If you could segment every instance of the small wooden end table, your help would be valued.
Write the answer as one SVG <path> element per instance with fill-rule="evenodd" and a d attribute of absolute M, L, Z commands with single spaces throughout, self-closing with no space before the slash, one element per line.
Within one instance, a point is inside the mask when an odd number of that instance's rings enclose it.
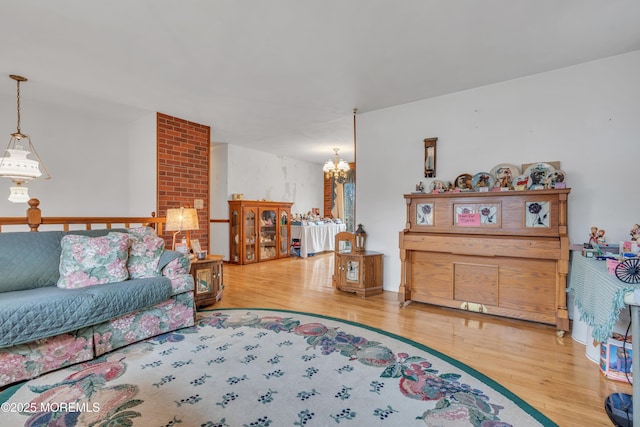
<path fill-rule="evenodd" d="M 190 275 L 191 273 L 194 279 L 194 289 L 195 303 L 197 308 L 213 304 L 222 298 L 223 290 L 223 255 L 208 255 L 206 259 L 200 260 L 196 258 L 191 261 Z"/>

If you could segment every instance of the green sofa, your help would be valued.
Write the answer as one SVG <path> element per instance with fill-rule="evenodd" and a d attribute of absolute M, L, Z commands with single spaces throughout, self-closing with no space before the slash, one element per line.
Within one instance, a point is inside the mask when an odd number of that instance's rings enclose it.
<path fill-rule="evenodd" d="M 88 239 L 103 238 L 132 232 L 124 230 L 56 231 L 0 233 L 0 386 L 36 377 L 46 372 L 94 358 L 110 351 L 147 338 L 194 325 L 195 310 L 193 277 L 189 274 L 190 261 L 186 255 L 160 247 L 152 266 L 142 266 L 155 273 L 148 277 L 133 276 L 119 281 L 72 288 L 61 287 L 62 258 L 76 255 L 63 251 L 64 243 L 74 239 Z M 82 236 L 64 239 L 67 235 Z M 86 258 L 97 257 L 94 252 Z M 112 269 L 109 263 L 103 270 Z M 124 261 L 129 263 L 133 257 Z"/>

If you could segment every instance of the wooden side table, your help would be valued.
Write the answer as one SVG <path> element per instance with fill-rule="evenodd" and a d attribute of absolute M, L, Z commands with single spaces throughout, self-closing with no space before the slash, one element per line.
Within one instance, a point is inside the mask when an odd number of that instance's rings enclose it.
<path fill-rule="evenodd" d="M 191 260 L 190 274 L 193 276 L 195 285 L 194 289 L 195 303 L 198 308 L 204 306 L 213 304 L 222 298 L 223 288 L 223 282 L 222 255 L 208 255 L 206 259 L 202 260 L 195 259 Z"/>
<path fill-rule="evenodd" d="M 333 286 L 338 289 L 348 292 L 354 292 L 361 297 L 365 297 L 383 292 L 383 254 L 371 251 L 356 251 L 355 238 L 355 234 L 348 232 L 339 232 L 335 238 L 335 254 L 334 265 Z"/>
<path fill-rule="evenodd" d="M 358 296 L 365 297 L 383 292 L 382 275 L 382 264 L 383 254 L 377 252 L 367 251 L 360 253 L 356 252 L 352 253 L 335 253 L 335 262 L 334 287 L 347 292 L 355 292 Z"/>

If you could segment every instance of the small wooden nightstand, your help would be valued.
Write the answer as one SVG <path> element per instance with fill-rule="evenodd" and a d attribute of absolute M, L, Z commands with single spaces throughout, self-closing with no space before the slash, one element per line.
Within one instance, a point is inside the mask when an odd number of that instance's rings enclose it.
<path fill-rule="evenodd" d="M 195 301 L 196 307 L 200 307 L 213 304 L 222 298 L 223 288 L 223 282 L 222 255 L 208 255 L 205 260 L 192 259 L 191 262 L 190 274 L 193 276 L 195 285 L 194 289 Z"/>
<path fill-rule="evenodd" d="M 365 297 L 383 292 L 383 274 L 382 276 L 383 253 L 368 251 L 356 252 L 355 239 L 355 234 L 348 232 L 341 232 L 336 235 L 335 240 L 335 254 L 334 265 L 333 286 L 338 289 L 348 292 L 355 292 L 357 296 Z"/>

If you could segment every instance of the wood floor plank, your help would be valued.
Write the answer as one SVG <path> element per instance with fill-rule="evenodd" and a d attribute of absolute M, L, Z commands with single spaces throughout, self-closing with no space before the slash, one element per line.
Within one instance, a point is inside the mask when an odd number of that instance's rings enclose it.
<path fill-rule="evenodd" d="M 569 334 L 561 338 L 557 337 L 552 326 L 479 314 L 415 303 L 400 308 L 395 293 L 386 291 L 382 294 L 362 298 L 333 289 L 331 279 L 333 268 L 333 255 L 320 254 L 306 259 L 293 258 L 242 266 L 224 264 L 224 294 L 222 300 L 207 308 L 270 308 L 299 311 L 325 315 L 361 323 L 387 331 L 421 343 L 458 360 L 488 376 L 522 398 L 559 425 L 568 427 L 613 426 L 603 408 L 605 397 L 614 392 L 632 393 L 629 384 L 606 379 L 600 372 L 597 365 L 585 357 L 585 346 L 573 340 Z"/>

